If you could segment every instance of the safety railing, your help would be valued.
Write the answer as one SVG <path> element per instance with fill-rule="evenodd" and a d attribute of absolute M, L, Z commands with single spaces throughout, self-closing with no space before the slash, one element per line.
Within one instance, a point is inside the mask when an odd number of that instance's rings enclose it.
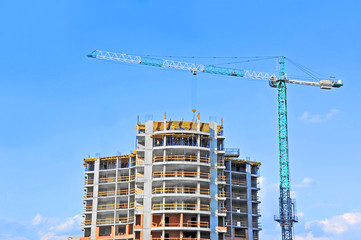
<path fill-rule="evenodd" d="M 260 214 L 261 213 L 260 209 L 252 209 L 252 214 Z"/>
<path fill-rule="evenodd" d="M 178 223 L 166 223 L 162 224 L 164 223 L 159 223 L 158 225 L 155 223 L 152 224 L 152 227 L 157 227 L 155 226 L 162 227 L 181 227 L 181 223 L 177 222 Z"/>
<path fill-rule="evenodd" d="M 232 179 L 232 185 L 241 185 L 246 186 L 246 180 L 234 179 Z"/>
<path fill-rule="evenodd" d="M 252 200 L 257 201 L 259 200 L 259 196 L 255 195 L 252 195 Z"/>
<path fill-rule="evenodd" d="M 97 219 L 97 224 L 106 224 L 123 223 L 129 223 L 134 221 L 134 215 L 133 217 L 129 217 L 115 218 L 111 218 Z"/>
<path fill-rule="evenodd" d="M 84 210 L 85 212 L 92 211 L 92 206 L 84 206 Z"/>
<path fill-rule="evenodd" d="M 233 220 L 233 225 L 232 223 L 231 225 L 232 222 L 230 220 L 226 220 L 225 223 L 227 226 L 234 225 L 232 226 L 237 226 L 248 227 L 248 225 L 246 221 L 237 220 Z"/>
<path fill-rule="evenodd" d="M 163 224 L 162 222 L 158 223 L 152 223 L 152 228 L 161 227 L 185 227 L 202 228 L 209 228 L 209 222 L 205 221 L 188 221 L 184 223 L 183 222 L 183 226 L 180 222 L 170 223 L 165 223 Z"/>
<path fill-rule="evenodd" d="M 158 188 L 154 188 L 152 192 L 154 194 L 200 194 L 209 195 L 210 192 L 208 188 L 200 188 L 182 187 L 162 187 Z"/>
<path fill-rule="evenodd" d="M 218 207 L 218 213 L 221 214 L 225 214 L 227 211 L 228 210 L 224 207 Z"/>
<path fill-rule="evenodd" d="M 128 176 L 118 176 L 118 182 L 122 182 L 133 181 L 135 180 L 135 175 L 130 175 Z"/>
<path fill-rule="evenodd" d="M 99 183 L 108 183 L 115 182 L 116 181 L 116 177 L 102 177 L 100 178 L 99 179 Z"/>
<path fill-rule="evenodd" d="M 239 207 L 233 206 L 232 209 L 233 212 L 247 213 L 247 208 L 245 207 Z"/>
<path fill-rule="evenodd" d="M 232 192 L 232 198 L 242 199 L 245 200 L 247 199 L 247 195 L 246 193 L 242 193 Z M 230 197 L 230 193 L 228 191 L 226 195 L 228 197 Z"/>
<path fill-rule="evenodd" d="M 135 180 L 135 175 L 132 175 L 128 176 L 119 176 L 118 178 L 118 182 L 122 182 L 133 181 Z M 109 183 L 116 182 L 116 177 L 106 177 L 102 178 L 99 178 L 99 183 Z M 137 174 L 136 178 L 144 178 L 144 175 L 142 174 Z"/>
<path fill-rule="evenodd" d="M 144 192 L 144 190 L 138 189 L 136 191 L 135 189 L 135 194 L 143 194 Z"/>
<path fill-rule="evenodd" d="M 134 208 L 134 202 L 130 203 L 124 203 L 112 204 L 108 204 L 98 205 L 98 210 L 107 210 L 116 208 L 117 209 L 123 209 Z"/>
<path fill-rule="evenodd" d="M 117 195 L 125 195 L 134 194 L 135 193 L 135 189 L 133 188 L 129 189 L 130 190 L 126 189 L 119 190 L 117 191 Z"/>
<path fill-rule="evenodd" d="M 135 206 L 136 210 L 143 211 L 143 205 L 137 205 Z"/>
<path fill-rule="evenodd" d="M 82 225 L 91 225 L 91 220 L 84 220 L 82 223 Z"/>
<path fill-rule="evenodd" d="M 209 228 L 209 222 L 205 221 L 188 221 L 182 225 L 185 227 L 190 227 L 205 228 Z"/>
<path fill-rule="evenodd" d="M 137 158 L 136 161 L 136 165 L 143 165 L 145 162 L 144 158 Z"/>
<path fill-rule="evenodd" d="M 200 157 L 192 155 L 168 155 L 164 156 L 154 156 L 153 158 L 153 162 L 157 163 L 158 162 L 168 162 L 175 161 L 192 162 L 197 162 L 206 163 L 210 163 L 210 158 L 208 157 L 204 157 L 200 156 Z"/>
<path fill-rule="evenodd" d="M 230 156 L 234 156 L 238 157 L 240 154 L 240 149 L 238 148 L 226 148 L 225 151 L 226 151 L 226 155 Z"/>
<path fill-rule="evenodd" d="M 224 176 L 218 175 L 217 178 L 217 182 L 226 182 L 226 176 Z"/>
<path fill-rule="evenodd" d="M 94 164 L 87 164 L 85 167 L 85 171 L 94 171 Z"/>
<path fill-rule="evenodd" d="M 153 172 L 153 178 L 172 177 L 183 177 L 198 178 L 202 178 L 209 179 L 210 175 L 209 173 L 196 172 L 186 171 L 155 171 L 157 172 Z"/>
<path fill-rule="evenodd" d="M 100 191 L 98 195 L 101 196 L 106 196 L 117 195 L 115 194 L 120 195 L 127 195 L 136 193 L 136 191 L 133 187 L 132 189 L 128 190 L 129 189 L 117 190 L 119 191 L 112 190 L 104 191 Z M 138 191 L 143 191 L 141 190 L 136 190 Z"/>
<path fill-rule="evenodd" d="M 255 228 L 261 228 L 261 224 L 257 222 L 252 222 L 252 226 Z"/>
<path fill-rule="evenodd" d="M 119 164 L 119 168 L 127 168 L 135 166 L 136 162 L 137 161 L 134 160 L 130 161 L 122 162 Z"/>
<path fill-rule="evenodd" d="M 219 191 L 218 193 L 218 197 L 223 198 L 227 197 L 226 196 L 226 192 L 224 191 Z"/>
<path fill-rule="evenodd" d="M 144 178 L 144 174 L 137 173 L 136 176 L 137 179 L 143 179 Z"/>
<path fill-rule="evenodd" d="M 169 210 L 184 210 L 201 211 L 209 211 L 209 205 L 205 204 L 200 204 L 182 203 L 166 203 L 162 204 L 153 204 L 152 210 L 156 211 Z"/>
<path fill-rule="evenodd" d="M 116 169 L 117 166 L 116 161 L 117 160 L 102 160 L 101 162 L 100 160 L 99 166 L 99 170 L 107 170 Z"/>
<path fill-rule="evenodd" d="M 216 232 L 220 232 L 225 233 L 227 232 L 227 227 L 223 226 L 216 226 Z"/>
<path fill-rule="evenodd" d="M 217 163 L 218 166 L 223 166 L 221 167 L 225 166 L 225 161 L 221 159 L 222 160 L 218 160 Z"/>
<path fill-rule="evenodd" d="M 167 136 L 167 138 L 165 142 L 166 144 L 166 146 L 196 146 L 198 145 L 197 141 L 197 137 L 193 137 L 183 136 L 179 137 Z"/>
<path fill-rule="evenodd" d="M 83 198 L 89 198 L 93 197 L 93 192 L 87 192 L 86 193 L 85 192 L 83 196 L 85 197 Z"/>
<path fill-rule="evenodd" d="M 100 191 L 98 194 L 98 196 L 106 196 L 115 195 L 116 193 L 116 191 L 115 190 L 111 190 L 109 191 Z"/>
<path fill-rule="evenodd" d="M 94 179 L 86 179 L 85 182 L 86 185 L 93 184 L 94 184 Z"/>

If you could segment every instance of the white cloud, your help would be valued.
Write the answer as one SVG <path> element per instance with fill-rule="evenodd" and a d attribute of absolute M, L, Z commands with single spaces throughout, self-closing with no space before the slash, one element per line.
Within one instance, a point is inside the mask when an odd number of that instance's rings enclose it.
<path fill-rule="evenodd" d="M 361 213 L 355 213 L 349 212 L 351 213 L 346 213 L 342 215 L 332 217 L 331 219 L 327 218 L 323 220 L 319 220 L 308 222 L 307 221 L 304 228 L 309 229 L 312 225 L 316 225 L 320 227 L 326 233 L 341 234 L 353 227 L 359 228 L 360 230 L 361 226 Z"/>
<path fill-rule="evenodd" d="M 71 217 L 60 223 L 54 226 L 52 226 L 51 225 L 50 230 L 58 231 L 56 232 L 64 231 L 68 230 L 72 228 L 76 225 L 76 226 L 80 226 L 82 218 L 80 215 L 76 215 L 73 217 Z"/>
<path fill-rule="evenodd" d="M 279 183 L 275 183 L 269 182 L 266 178 L 261 176 L 262 177 L 259 177 L 260 188 L 263 189 L 260 192 L 261 196 L 263 193 L 270 192 L 278 192 L 279 190 Z"/>
<path fill-rule="evenodd" d="M 44 233 L 40 231 L 39 232 L 40 240 L 66 240 L 67 238 L 67 236 L 56 236 L 54 233 L 50 232 Z"/>
<path fill-rule="evenodd" d="M 32 225 L 36 226 L 45 222 L 45 219 L 39 214 L 37 214 L 33 219 L 31 223 Z"/>
<path fill-rule="evenodd" d="M 302 212 L 297 212 L 297 216 L 300 218 L 306 217 L 304 216 L 306 215 Z"/>
<path fill-rule="evenodd" d="M 301 188 L 307 188 L 311 186 L 314 182 L 314 180 L 310 178 L 306 177 L 302 180 L 302 182 L 298 184 L 296 184 L 296 187 Z"/>
<path fill-rule="evenodd" d="M 317 237 L 313 236 L 313 233 L 312 232 L 308 232 L 308 234 L 304 236 L 298 235 L 295 236 L 295 240 L 332 240 L 331 238 L 325 237 Z"/>
<path fill-rule="evenodd" d="M 40 214 L 36 214 L 32 219 L 28 220 L 7 219 L 0 217 L 0 240 L 31 240 L 35 239 L 40 240 L 66 240 L 68 236 L 82 236 L 81 226 L 81 222 L 82 218 L 79 214 L 72 217 L 63 218 L 57 217 L 45 217 Z"/>
<path fill-rule="evenodd" d="M 308 112 L 304 112 L 300 118 L 300 120 L 302 120 L 306 122 L 313 123 L 319 123 L 324 122 L 330 120 L 341 111 L 337 109 L 331 109 L 327 114 L 323 116 L 320 114 L 311 114 Z"/>

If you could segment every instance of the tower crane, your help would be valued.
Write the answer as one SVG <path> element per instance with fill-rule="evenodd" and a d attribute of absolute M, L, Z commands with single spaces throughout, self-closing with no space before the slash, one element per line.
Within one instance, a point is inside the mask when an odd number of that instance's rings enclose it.
<path fill-rule="evenodd" d="M 293 240 L 293 226 L 298 220 L 296 215 L 294 203 L 291 198 L 290 193 L 288 143 L 287 110 L 287 103 L 286 84 L 294 84 L 316 86 L 325 89 L 339 88 L 343 85 L 341 80 L 321 80 L 317 82 L 311 81 L 288 79 L 285 72 L 285 56 L 280 57 L 280 68 L 278 77 L 274 74 L 252 71 L 241 69 L 222 67 L 211 65 L 205 65 L 178 61 L 156 58 L 125 54 L 96 50 L 87 55 L 88 57 L 119 62 L 145 65 L 150 66 L 190 71 L 193 75 L 197 75 L 199 72 L 222 75 L 242 78 L 264 80 L 268 81 L 270 86 L 277 89 L 278 130 L 279 162 L 280 191 L 279 204 L 279 215 L 273 219 L 281 225 L 282 240 Z"/>

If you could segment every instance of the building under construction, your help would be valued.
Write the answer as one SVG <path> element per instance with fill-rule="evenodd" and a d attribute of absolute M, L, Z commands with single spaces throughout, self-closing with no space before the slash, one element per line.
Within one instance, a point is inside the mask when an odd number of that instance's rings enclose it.
<path fill-rule="evenodd" d="M 85 172 L 84 199 L 84 221 L 82 227 L 84 234 L 81 240 L 110 239 L 159 240 L 223 240 L 230 239 L 234 240 L 259 239 L 260 223 L 259 200 L 258 196 L 259 186 L 258 180 L 260 163 L 247 160 L 239 159 L 239 149 L 228 149 L 224 147 L 225 137 L 223 131 L 223 121 L 220 126 L 215 122 L 204 123 L 199 121 L 199 114 L 197 120 L 191 121 L 176 121 L 166 120 L 166 115 L 163 121 L 148 121 L 144 124 L 137 122 L 137 142 L 136 150 L 128 155 L 88 158 L 84 159 Z"/>

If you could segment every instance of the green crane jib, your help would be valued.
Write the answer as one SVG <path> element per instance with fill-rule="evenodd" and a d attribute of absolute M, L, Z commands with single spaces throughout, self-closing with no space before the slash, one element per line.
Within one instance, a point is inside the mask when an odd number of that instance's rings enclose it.
<path fill-rule="evenodd" d="M 288 146 L 287 108 L 286 85 L 288 83 L 313 86 L 317 86 L 323 89 L 329 89 L 343 87 L 341 80 L 321 80 L 317 82 L 298 80 L 287 79 L 285 71 L 285 57 L 280 57 L 280 69 L 278 77 L 274 74 L 244 70 L 242 69 L 220 67 L 212 65 L 206 65 L 177 61 L 157 58 L 115 53 L 96 50 L 86 56 L 88 57 L 119 62 L 138 64 L 166 68 L 185 70 L 189 71 L 195 75 L 200 72 L 252 79 L 268 80 L 271 87 L 277 88 L 278 116 L 279 160 L 280 189 L 279 206 L 279 216 L 275 216 L 275 220 L 280 223 L 282 234 L 282 240 L 293 240 L 293 225 L 297 220 L 294 203 L 290 195 L 289 169 Z"/>

